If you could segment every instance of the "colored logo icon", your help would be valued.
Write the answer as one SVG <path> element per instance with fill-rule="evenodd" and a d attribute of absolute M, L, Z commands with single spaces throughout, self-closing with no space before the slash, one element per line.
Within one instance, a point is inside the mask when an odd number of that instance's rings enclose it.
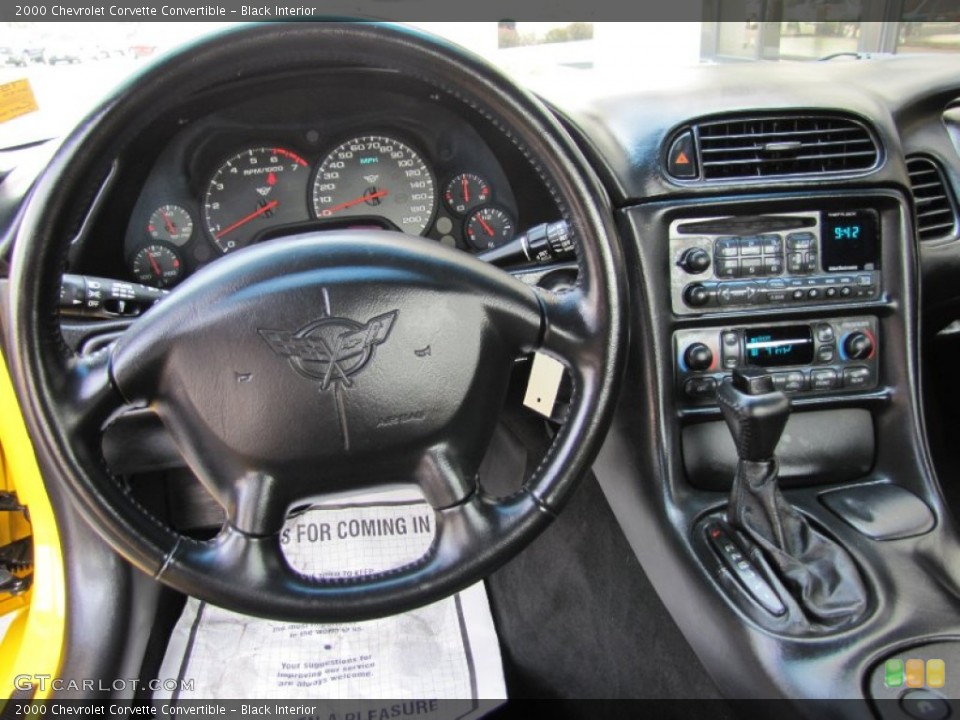
<path fill-rule="evenodd" d="M 946 683 L 946 673 L 944 660 L 938 659 L 930 659 L 925 662 L 921 659 L 909 659 L 904 663 L 903 659 L 895 658 L 886 661 L 885 666 L 884 684 L 888 688 L 897 688 L 901 687 L 914 688 L 943 688 Z"/>

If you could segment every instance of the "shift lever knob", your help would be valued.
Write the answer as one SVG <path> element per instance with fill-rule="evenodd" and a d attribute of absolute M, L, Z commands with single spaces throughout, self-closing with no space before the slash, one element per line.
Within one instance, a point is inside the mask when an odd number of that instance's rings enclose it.
<path fill-rule="evenodd" d="M 717 395 L 719 405 L 733 437 L 739 459 L 758 462 L 772 460 L 790 412 L 790 401 L 784 393 L 776 390 L 771 376 L 762 370 L 736 368 L 731 382 L 721 382 Z"/>

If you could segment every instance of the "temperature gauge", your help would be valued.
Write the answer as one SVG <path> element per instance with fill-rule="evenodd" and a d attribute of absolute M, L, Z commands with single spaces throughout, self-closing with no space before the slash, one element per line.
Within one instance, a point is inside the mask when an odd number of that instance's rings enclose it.
<path fill-rule="evenodd" d="M 134 278 L 143 284 L 161 288 L 170 287 L 178 282 L 182 275 L 183 269 L 182 262 L 175 250 L 165 245 L 153 244 L 142 248 L 133 256 L 130 267 Z"/>
<path fill-rule="evenodd" d="M 165 205 L 160 207 L 152 213 L 148 221 L 147 230 L 153 239 L 168 242 L 181 247 L 190 240 L 193 230 L 193 221 L 188 211 L 177 205 Z"/>
<path fill-rule="evenodd" d="M 489 201 L 491 192 L 488 182 L 478 175 L 470 173 L 462 173 L 453 178 L 446 186 L 444 193 L 444 200 L 451 212 L 463 215 Z"/>
<path fill-rule="evenodd" d="M 514 235 L 514 222 L 507 213 L 495 207 L 484 207 L 474 212 L 466 222 L 466 234 L 469 244 L 476 250 L 480 251 L 499 247 L 512 239 Z"/>

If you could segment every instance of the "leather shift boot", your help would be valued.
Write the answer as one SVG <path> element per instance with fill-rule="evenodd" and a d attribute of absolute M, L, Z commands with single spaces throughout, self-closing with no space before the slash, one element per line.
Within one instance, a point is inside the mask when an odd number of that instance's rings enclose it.
<path fill-rule="evenodd" d="M 816 531 L 802 514 L 785 499 L 778 485 L 778 464 L 775 459 L 764 461 L 740 460 L 731 493 L 728 520 L 759 546 L 783 582 L 811 621 L 834 627 L 847 624 L 857 619 L 866 608 L 867 596 L 857 568 L 848 553 L 836 543 Z"/>

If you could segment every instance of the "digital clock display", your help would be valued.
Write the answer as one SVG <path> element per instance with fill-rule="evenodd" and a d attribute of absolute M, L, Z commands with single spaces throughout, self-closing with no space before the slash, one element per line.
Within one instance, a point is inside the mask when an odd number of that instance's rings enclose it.
<path fill-rule="evenodd" d="M 822 227 L 822 251 L 823 269 L 827 272 L 841 272 L 866 271 L 879 269 L 879 223 L 877 214 L 873 209 L 824 213 Z"/>
<path fill-rule="evenodd" d="M 749 329 L 744 333 L 746 360 L 749 365 L 760 367 L 776 367 L 794 365 L 804 365 L 812 362 L 814 354 L 814 344 L 811 329 L 806 325 Z"/>
<path fill-rule="evenodd" d="M 851 224 L 849 225 L 838 225 L 834 227 L 833 240 L 855 240 L 859 239 L 863 227 L 859 224 Z"/>

